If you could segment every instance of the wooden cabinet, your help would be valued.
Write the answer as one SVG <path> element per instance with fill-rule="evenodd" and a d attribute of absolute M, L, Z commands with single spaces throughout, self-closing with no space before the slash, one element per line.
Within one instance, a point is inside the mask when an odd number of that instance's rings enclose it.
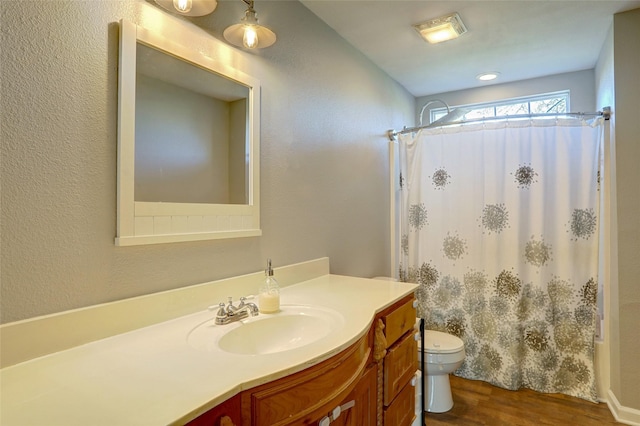
<path fill-rule="evenodd" d="M 316 365 L 294 374 L 245 391 L 190 422 L 189 426 L 280 426 L 303 425 L 362 426 L 409 426 L 413 420 L 415 405 L 414 388 L 409 384 L 417 369 L 417 345 L 413 331 L 416 315 L 413 305 L 414 298 L 411 294 L 383 311 L 377 317 L 370 331 L 356 342 L 338 354 Z"/>
<path fill-rule="evenodd" d="M 383 417 L 385 426 L 410 426 L 415 418 L 415 387 L 410 384 L 412 383 L 407 383 L 404 387 L 398 394 L 391 405 L 385 408 Z"/>
<path fill-rule="evenodd" d="M 415 376 L 417 368 L 417 344 L 413 333 L 407 333 L 400 341 L 389 350 L 384 360 L 384 387 L 383 391 L 384 399 L 384 405 L 389 406 L 396 397 L 405 386 Z"/>
<path fill-rule="evenodd" d="M 188 426 L 238 426 L 242 425 L 241 410 L 241 402 L 240 395 L 236 395 L 223 403 L 206 412 L 188 423 Z"/>
<path fill-rule="evenodd" d="M 416 309 L 414 305 L 415 298 L 412 296 L 401 301 L 398 304 L 394 305 L 389 312 L 383 313 L 382 320 L 385 326 L 384 331 L 388 347 L 392 346 L 401 337 L 410 331 L 414 330 L 416 319 Z"/>
<path fill-rule="evenodd" d="M 376 402 L 376 370 L 375 366 L 369 366 L 352 392 L 341 402 L 341 405 L 349 405 L 353 402 L 353 407 L 343 410 L 337 418 L 330 423 L 331 426 L 375 426 L 377 417 Z"/>
<path fill-rule="evenodd" d="M 242 394 L 243 422 L 244 426 L 267 426 L 315 424 L 339 405 L 356 387 L 370 362 L 371 346 L 369 335 L 365 335 L 357 342 L 339 354 L 317 365 L 287 377 L 252 389 Z"/>
<path fill-rule="evenodd" d="M 387 349 L 383 361 L 382 400 L 384 426 L 410 426 L 414 418 L 415 406 L 415 389 L 410 383 L 418 368 L 418 355 L 417 342 L 415 338 L 416 333 L 414 329 L 416 314 L 413 296 L 400 302 L 399 306 L 395 305 L 387 314 L 382 315 L 381 319 L 384 325 L 385 342 Z"/>

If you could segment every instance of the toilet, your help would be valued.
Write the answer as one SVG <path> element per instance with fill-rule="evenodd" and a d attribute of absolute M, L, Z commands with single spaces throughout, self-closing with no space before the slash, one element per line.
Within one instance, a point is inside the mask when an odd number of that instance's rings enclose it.
<path fill-rule="evenodd" d="M 464 342 L 459 338 L 447 333 L 426 329 L 424 338 L 425 346 L 424 351 L 419 340 L 418 345 L 418 352 L 419 368 L 422 368 L 422 356 L 426 353 L 425 364 L 425 371 L 421 371 L 425 389 L 424 402 L 424 409 L 429 412 L 436 413 L 442 413 L 450 410 L 453 406 L 453 402 L 449 379 L 449 374 L 453 372 L 460 367 L 465 357 Z M 418 385 L 417 393 L 422 391 Z"/>

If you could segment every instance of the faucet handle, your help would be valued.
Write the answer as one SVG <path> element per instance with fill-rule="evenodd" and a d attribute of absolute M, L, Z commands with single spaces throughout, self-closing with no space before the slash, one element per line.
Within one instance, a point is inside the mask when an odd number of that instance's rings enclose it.
<path fill-rule="evenodd" d="M 255 316 L 259 314 L 259 310 L 257 305 L 255 303 L 251 302 L 246 302 L 247 299 L 253 299 L 256 297 L 252 296 L 247 296 L 249 297 L 242 297 L 240 298 L 240 302 L 239 309 L 242 308 L 246 308 L 250 316 Z"/>
<path fill-rule="evenodd" d="M 228 315 L 227 316 L 227 311 L 224 306 L 224 303 L 220 302 L 218 306 L 218 312 L 216 312 L 216 324 L 220 324 L 224 323 L 222 321 L 226 320 Z M 209 306 L 209 310 L 211 311 L 216 308 L 212 307 L 214 306 Z"/>
<path fill-rule="evenodd" d="M 225 305 L 225 304 L 221 302 L 219 304 L 215 305 L 211 305 L 206 308 L 210 311 L 214 311 L 217 310 L 219 314 L 221 312 L 219 311 L 224 311 L 226 314 Z"/>
<path fill-rule="evenodd" d="M 229 319 L 229 314 L 225 308 L 225 304 L 221 302 L 218 306 L 218 310 L 216 314 L 215 323 L 217 325 L 222 325 L 226 324 Z M 212 305 L 211 307 L 210 305 L 209 310 L 211 310 L 215 309 Z"/>
<path fill-rule="evenodd" d="M 228 314 L 232 314 L 238 310 L 238 308 L 233 305 L 233 301 L 231 296 L 229 297 L 228 298 L 228 304 L 226 308 L 226 310 Z"/>

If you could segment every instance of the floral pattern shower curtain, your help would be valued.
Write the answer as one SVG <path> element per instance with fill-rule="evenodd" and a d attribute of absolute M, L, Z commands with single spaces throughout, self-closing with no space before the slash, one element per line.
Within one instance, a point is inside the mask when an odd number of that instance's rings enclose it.
<path fill-rule="evenodd" d="M 594 343 L 598 264 L 598 190 L 602 118 L 588 122 L 571 119 L 533 119 L 529 120 L 485 122 L 481 124 L 429 129 L 400 136 L 401 202 L 401 252 L 399 270 L 400 280 L 418 283 L 419 315 L 426 319 L 426 328 L 447 332 L 461 338 L 465 342 L 466 360 L 455 374 L 465 378 L 482 380 L 507 389 L 527 388 L 542 392 L 567 394 L 595 402 Z"/>

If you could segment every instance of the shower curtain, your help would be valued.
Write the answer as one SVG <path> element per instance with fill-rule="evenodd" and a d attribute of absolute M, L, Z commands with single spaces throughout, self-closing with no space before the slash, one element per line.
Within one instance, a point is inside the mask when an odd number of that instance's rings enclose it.
<path fill-rule="evenodd" d="M 426 328 L 446 332 L 460 337 L 465 343 L 466 359 L 455 374 L 465 378 L 482 380 L 507 389 L 527 388 L 546 393 L 563 393 L 596 402 L 594 371 L 594 344 L 598 265 L 598 229 L 600 147 L 603 135 L 601 118 L 588 122 L 576 119 L 545 119 L 489 121 L 479 124 L 421 130 L 417 133 L 400 135 L 400 280 L 418 284 L 419 316 L 426 319 Z"/>

